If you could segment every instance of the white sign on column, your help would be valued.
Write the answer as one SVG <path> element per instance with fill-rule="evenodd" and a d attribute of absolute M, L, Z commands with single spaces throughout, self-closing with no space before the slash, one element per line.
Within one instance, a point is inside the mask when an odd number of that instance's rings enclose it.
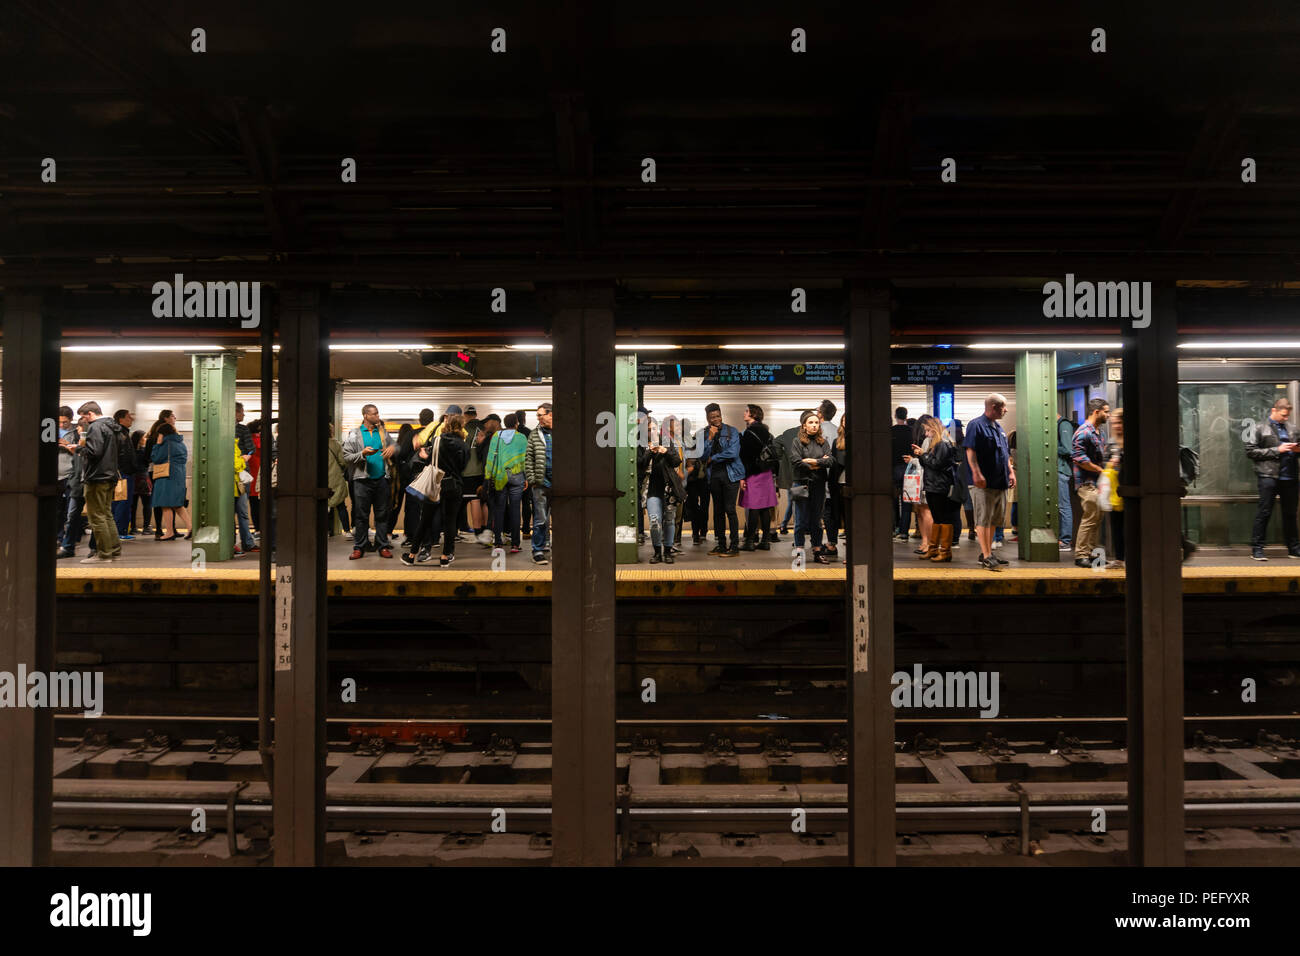
<path fill-rule="evenodd" d="M 291 628 L 293 601 L 293 575 L 291 566 L 282 566 L 277 569 L 275 596 L 277 612 L 276 616 L 275 635 L 276 671 L 292 671 L 292 632 Z"/>

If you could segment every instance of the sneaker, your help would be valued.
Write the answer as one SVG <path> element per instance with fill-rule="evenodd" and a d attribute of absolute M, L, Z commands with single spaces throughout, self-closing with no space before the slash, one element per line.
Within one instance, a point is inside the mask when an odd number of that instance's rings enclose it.
<path fill-rule="evenodd" d="M 487 530 L 484 530 L 477 535 L 474 540 L 479 544 L 486 547 L 491 547 L 493 544 L 493 533 Z"/>
<path fill-rule="evenodd" d="M 1058 541 L 1058 550 L 1061 552 L 1069 552 L 1073 551 L 1073 547 L 1072 542 L 1062 541 Z"/>
<path fill-rule="evenodd" d="M 951 544 L 952 549 L 960 549 L 960 535 L 954 539 L 952 545 Z"/>
<path fill-rule="evenodd" d="M 428 548 L 425 548 L 420 550 L 416 558 L 416 561 L 421 564 L 430 562 L 433 558 L 432 550 Z"/>
<path fill-rule="evenodd" d="M 56 559 L 70 558 L 75 556 L 75 552 L 73 549 L 61 548 L 56 553 Z"/>
<path fill-rule="evenodd" d="M 720 556 L 726 553 L 726 548 L 722 545 L 718 545 L 706 553 L 710 556 Z"/>
<path fill-rule="evenodd" d="M 816 551 L 813 556 L 814 562 L 821 564 L 827 564 L 831 563 L 825 551 Z"/>
<path fill-rule="evenodd" d="M 517 546 L 512 546 L 509 550 L 509 554 L 517 554 L 521 552 L 521 548 Z"/>
<path fill-rule="evenodd" d="M 999 540 L 995 540 L 992 545 L 992 549 L 1003 549 L 1003 541 Z"/>
<path fill-rule="evenodd" d="M 830 557 L 838 557 L 839 553 L 836 545 L 830 545 L 823 548 L 823 552 Z"/>
<path fill-rule="evenodd" d="M 732 547 L 719 553 L 719 557 L 738 557 L 740 553 L 739 547 L 735 546 Z"/>
<path fill-rule="evenodd" d="M 681 548 L 675 545 L 671 549 L 672 554 L 679 554 L 683 553 Z"/>
<path fill-rule="evenodd" d="M 1253 548 L 1251 555 L 1252 559 L 1258 561 L 1265 561 L 1269 560 L 1265 556 L 1262 548 Z"/>
<path fill-rule="evenodd" d="M 1291 549 L 1288 549 L 1288 558 L 1296 559 L 1300 559 L 1300 548 L 1295 548 Z"/>
<path fill-rule="evenodd" d="M 771 545 L 768 541 L 764 541 L 759 543 L 755 546 L 756 550 L 764 551 L 768 551 L 771 549 Z"/>
<path fill-rule="evenodd" d="M 248 553 L 256 553 L 260 552 L 260 545 L 255 545 L 244 550 Z"/>
<path fill-rule="evenodd" d="M 1074 562 L 1074 566 L 1091 570 L 1092 564 L 1089 558 L 1076 558 Z"/>
<path fill-rule="evenodd" d="M 977 541 L 977 535 L 973 530 L 968 533 L 967 538 L 971 541 Z"/>
<path fill-rule="evenodd" d="M 993 559 L 997 564 L 1002 565 L 1008 565 L 1010 562 L 994 555 Z"/>
<path fill-rule="evenodd" d="M 535 564 L 543 565 L 548 563 L 548 560 L 544 554 L 544 553 L 534 551 L 532 559 Z"/>
<path fill-rule="evenodd" d="M 350 560 L 357 560 L 363 557 L 363 550 L 356 548 L 354 548 L 350 555 Z"/>
<path fill-rule="evenodd" d="M 133 540 L 135 535 L 129 534 L 119 534 L 119 540 Z"/>
<path fill-rule="evenodd" d="M 400 561 L 405 565 L 410 566 L 414 566 L 416 562 L 416 555 L 413 553 L 408 551 L 400 554 Z"/>
<path fill-rule="evenodd" d="M 449 556 L 440 556 L 439 561 L 440 567 L 448 567 L 455 559 L 455 555 L 451 555 Z"/>
<path fill-rule="evenodd" d="M 549 544 L 545 545 L 544 550 L 546 553 L 550 553 L 552 549 L 551 550 L 551 545 L 548 543 Z"/>
<path fill-rule="evenodd" d="M 113 558 L 101 558 L 97 552 L 92 554 L 88 558 L 81 559 L 80 563 L 85 564 L 97 564 L 112 563 Z"/>
<path fill-rule="evenodd" d="M 981 557 L 979 563 L 986 570 L 995 572 L 999 572 L 1003 569 L 992 556 L 987 557 Z"/>
<path fill-rule="evenodd" d="M 238 557 L 236 556 L 241 556 L 245 553 L 240 549 L 241 548 L 235 547 L 232 552 L 233 556 Z"/>
<path fill-rule="evenodd" d="M 393 551 L 388 547 L 384 547 L 379 550 L 379 556 L 382 558 L 391 559 L 393 556 Z"/>

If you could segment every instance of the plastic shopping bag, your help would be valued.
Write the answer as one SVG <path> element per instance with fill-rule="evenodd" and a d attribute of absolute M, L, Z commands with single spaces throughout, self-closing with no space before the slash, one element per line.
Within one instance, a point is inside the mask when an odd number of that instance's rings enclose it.
<path fill-rule="evenodd" d="M 1107 468 L 1102 474 L 1098 480 L 1096 486 L 1096 501 L 1100 510 L 1108 512 L 1112 510 L 1112 472 Z"/>
<path fill-rule="evenodd" d="M 919 461 L 914 458 L 908 465 L 903 477 L 903 500 L 908 503 L 918 503 L 922 501 L 923 481 L 923 470 Z"/>

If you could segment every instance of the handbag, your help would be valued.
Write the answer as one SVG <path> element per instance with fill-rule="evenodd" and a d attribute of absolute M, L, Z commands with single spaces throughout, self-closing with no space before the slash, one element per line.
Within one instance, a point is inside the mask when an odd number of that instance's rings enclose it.
<path fill-rule="evenodd" d="M 151 477 L 155 480 L 169 477 L 170 461 L 152 464 Z"/>
<path fill-rule="evenodd" d="M 437 503 L 440 499 L 441 484 L 445 472 L 437 466 L 438 451 L 440 446 L 441 436 L 435 438 L 431 460 L 421 471 L 419 475 L 407 486 L 407 492 L 421 500 Z"/>
<path fill-rule="evenodd" d="M 790 497 L 795 500 L 807 500 L 809 497 L 809 485 L 805 482 L 803 483 L 793 483 L 789 490 Z"/>
<path fill-rule="evenodd" d="M 125 501 L 128 497 L 128 491 L 127 480 L 124 478 L 118 480 L 115 486 L 113 498 L 114 501 Z"/>
<path fill-rule="evenodd" d="M 910 503 L 918 503 L 922 501 L 922 482 L 923 470 L 919 461 L 915 457 L 908 465 L 903 478 L 903 501 Z"/>

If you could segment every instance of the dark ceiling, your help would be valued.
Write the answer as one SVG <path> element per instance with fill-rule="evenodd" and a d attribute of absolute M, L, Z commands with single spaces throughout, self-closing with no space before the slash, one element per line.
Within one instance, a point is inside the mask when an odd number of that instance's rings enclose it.
<path fill-rule="evenodd" d="M 151 282 L 179 262 L 188 277 L 283 278 L 429 288 L 590 277 L 630 279 L 1040 276 L 1095 269 L 1140 279 L 1249 279 L 1272 283 L 1300 278 L 1300 9 L 1291 3 L 910 3 L 897 5 L 780 3 L 322 3 L 6 0 L 0 21 L 0 285 Z M 940 183 L 939 162 L 956 158 L 958 182 Z M 807 30 L 808 53 L 790 52 L 791 29 Z M 1241 183 L 1241 159 L 1257 160 L 1258 183 Z M 45 156 L 58 160 L 57 184 L 39 180 Z M 489 52 L 492 28 L 506 29 L 507 53 Z M 207 53 L 190 52 L 191 28 L 206 29 Z M 1092 28 L 1106 28 L 1108 52 L 1090 52 Z M 341 158 L 356 158 L 357 182 L 340 182 Z M 641 182 L 642 158 L 657 160 L 657 183 Z"/>

